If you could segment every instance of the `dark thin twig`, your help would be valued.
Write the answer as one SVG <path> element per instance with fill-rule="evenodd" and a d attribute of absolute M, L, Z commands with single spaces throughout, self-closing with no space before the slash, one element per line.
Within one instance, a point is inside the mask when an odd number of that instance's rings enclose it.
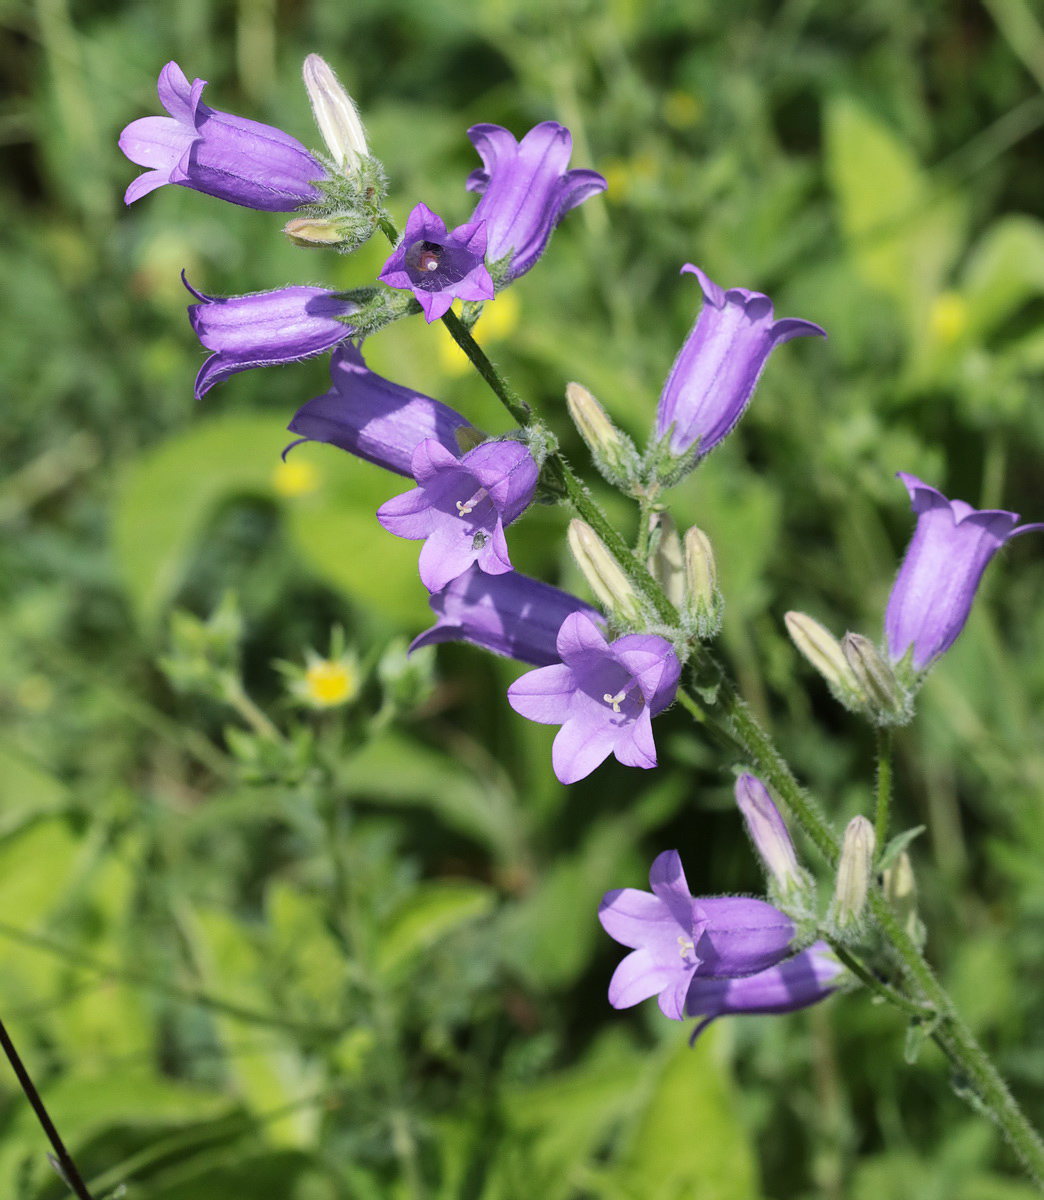
<path fill-rule="evenodd" d="M 0 1043 L 36 1116 L 55 1152 L 64 1180 L 80 1200 L 94 1200 L 90 1193 L 48 1113 L 42 1099 L 22 1061 L 2 1021 L 0 1021 Z"/>

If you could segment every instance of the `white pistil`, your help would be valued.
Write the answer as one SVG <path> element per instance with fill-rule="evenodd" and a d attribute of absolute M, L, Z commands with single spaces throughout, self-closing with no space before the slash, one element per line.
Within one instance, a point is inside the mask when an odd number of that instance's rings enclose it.
<path fill-rule="evenodd" d="M 628 689 L 624 689 L 615 695 L 607 693 L 603 694 L 603 701 L 608 704 L 611 705 L 614 713 L 620 713 L 620 704 L 626 696 Z"/>
<path fill-rule="evenodd" d="M 694 943 L 690 940 L 686 939 L 683 935 L 679 935 L 677 941 L 681 958 L 685 959 L 689 951 L 694 951 Z"/>
<path fill-rule="evenodd" d="M 463 518 L 471 514 L 476 505 L 488 496 L 487 489 L 480 489 L 465 502 L 456 501 L 455 504 L 459 516 Z"/>

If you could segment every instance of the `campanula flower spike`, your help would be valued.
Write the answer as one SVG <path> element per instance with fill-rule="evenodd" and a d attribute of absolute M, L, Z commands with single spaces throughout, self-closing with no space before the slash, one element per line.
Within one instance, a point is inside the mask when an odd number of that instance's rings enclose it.
<path fill-rule="evenodd" d="M 143 118 L 128 124 L 119 137 L 120 150 L 135 164 L 149 168 L 126 188 L 125 203 L 131 203 L 164 184 L 177 184 L 252 209 L 284 212 L 322 199 L 316 183 L 326 178 L 326 170 L 300 142 L 277 128 L 209 108 L 201 99 L 206 80 L 195 79 L 191 85 L 177 63 L 171 61 L 160 71 L 157 87 L 159 99 L 169 116 Z"/>
<path fill-rule="evenodd" d="M 662 390 L 657 413 L 656 437 L 669 439 L 670 452 L 680 456 L 695 448 L 696 456 L 703 457 L 730 432 L 742 416 L 772 350 L 795 336 L 827 336 L 818 324 L 795 318 L 774 319 L 773 305 L 768 296 L 745 288 L 722 289 L 693 264 L 685 264 L 680 272 L 695 274 L 702 290 L 704 302 L 694 326 L 678 354 Z"/>
<path fill-rule="evenodd" d="M 692 897 L 677 851 L 661 852 L 650 868 L 649 878 L 652 894 L 631 887 L 606 892 L 599 909 L 599 920 L 609 936 L 633 950 L 617 967 L 609 986 L 609 1002 L 618 1009 L 632 1006 L 653 995 L 658 995 L 661 1011 L 671 1019 L 683 1020 L 691 984 L 697 978 L 729 978 L 752 975 L 772 967 L 789 952 L 795 928 L 787 916 L 765 901 L 742 897 Z"/>
<path fill-rule="evenodd" d="M 485 223 L 476 219 L 449 232 L 442 219 L 420 202 L 410 213 L 402 240 L 385 264 L 379 277 L 387 286 L 411 291 L 420 304 L 429 323 L 442 317 L 456 299 L 479 301 L 493 299 L 493 284 L 485 263 L 487 238 Z"/>
<path fill-rule="evenodd" d="M 189 320 L 202 345 L 213 352 L 198 372 L 195 383 L 195 395 L 198 400 L 216 384 L 232 374 L 255 367 L 284 364 L 321 353 L 351 336 L 354 330 L 344 319 L 351 316 L 358 306 L 325 289 L 305 286 L 293 286 L 271 291 L 231 297 L 215 297 L 196 291 L 182 275 L 185 286 L 201 302 L 188 307 Z"/>
<path fill-rule="evenodd" d="M 818 941 L 804 951 L 754 974 L 730 978 L 710 978 L 694 975 L 689 985 L 685 1001 L 685 1015 L 703 1018 L 691 1034 L 690 1043 L 716 1018 L 723 1015 L 781 1014 L 808 1007 L 826 998 L 841 985 L 845 970 L 826 942 Z"/>
<path fill-rule="evenodd" d="M 953 644 L 965 625 L 982 574 L 995 553 L 1010 539 L 1027 532 L 1044 530 L 1044 523 L 1018 525 L 1018 514 L 1001 510 L 977 510 L 961 500 L 949 501 L 942 493 L 909 474 L 899 472 L 898 477 L 907 489 L 918 522 L 890 595 L 885 618 L 887 650 L 892 662 L 900 665 L 909 654 L 913 672 L 922 673 Z"/>
<path fill-rule="evenodd" d="M 366 366 L 361 350 L 349 341 L 334 349 L 330 367 L 332 386 L 327 392 L 304 403 L 290 423 L 289 430 L 298 435 L 298 442 L 313 441 L 331 444 L 383 468 L 404 476 L 412 475 L 412 458 L 421 441 L 432 438 L 453 454 L 457 452 L 456 430 L 472 428 L 465 418 L 448 406 L 381 377 Z"/>
<path fill-rule="evenodd" d="M 483 443 L 460 458 L 431 438 L 421 442 L 413 456 L 412 471 L 418 487 L 383 504 L 377 514 L 380 525 L 398 537 L 425 541 L 419 560 L 420 578 L 431 593 L 439 591 L 474 564 L 487 573 L 502 574 L 512 570 L 503 529 L 520 515 L 532 500 L 539 472 L 529 450 L 517 441 Z"/>
<path fill-rule="evenodd" d="M 514 571 L 492 576 L 474 565 L 428 599 L 437 619 L 435 625 L 415 638 L 410 647 L 411 652 L 419 647 L 450 641 L 465 641 L 496 654 L 509 657 L 537 666 L 547 666 L 558 662 L 557 637 L 564 620 L 573 613 L 582 613 L 590 620 L 601 623 L 603 619 L 599 613 L 576 597 L 555 587 Z"/>
<path fill-rule="evenodd" d="M 680 675 L 680 664 L 670 644 L 655 634 L 631 634 L 609 643 L 600 628 L 584 613 L 576 613 L 564 619 L 555 642 L 560 662 L 525 674 L 508 688 L 508 701 L 517 713 L 538 723 L 562 725 L 552 745 L 552 764 L 556 777 L 565 785 L 586 777 L 612 753 L 624 765 L 651 769 L 657 762 L 650 720 L 674 700 Z"/>
<path fill-rule="evenodd" d="M 468 136 L 485 164 L 470 174 L 466 189 L 483 194 L 472 215 L 472 221 L 485 220 L 487 237 L 486 258 L 498 267 L 498 287 L 527 272 L 544 252 L 554 228 L 567 212 L 590 197 L 605 190 L 607 181 L 598 172 L 587 169 L 567 169 L 572 149 L 572 139 L 568 128 L 549 120 L 532 128 L 519 143 L 503 126 L 482 123 L 468 129 Z"/>

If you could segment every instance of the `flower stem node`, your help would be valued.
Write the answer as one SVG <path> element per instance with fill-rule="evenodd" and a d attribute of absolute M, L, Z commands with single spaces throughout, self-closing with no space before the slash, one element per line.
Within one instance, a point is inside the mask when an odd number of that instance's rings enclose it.
<path fill-rule="evenodd" d="M 910 694 L 901 686 L 893 669 L 870 640 L 859 634 L 847 633 L 840 643 L 843 653 L 866 697 L 864 710 L 873 723 L 880 726 L 902 725 L 908 723 L 913 714 Z"/>
<path fill-rule="evenodd" d="M 848 939 L 860 932 L 872 873 L 876 839 L 873 825 L 862 815 L 851 820 L 845 830 L 835 884 L 835 892 L 827 920 L 840 939 Z"/>
<path fill-rule="evenodd" d="M 687 587 L 684 609 L 687 624 L 698 639 L 704 641 L 713 639 L 720 630 L 725 603 L 718 587 L 716 561 L 710 540 L 702 530 L 693 525 L 686 533 L 684 543 L 685 574 Z"/>
<path fill-rule="evenodd" d="M 644 614 L 639 596 L 619 565 L 590 525 L 579 519 L 572 519 L 568 529 L 568 543 L 579 567 L 597 598 L 619 624 L 632 629 L 642 625 Z"/>
<path fill-rule="evenodd" d="M 822 676 L 836 700 L 851 711 L 864 711 L 868 699 L 861 683 L 845 655 L 840 642 L 821 624 L 806 614 L 790 610 L 784 618 L 788 633 L 797 649 Z"/>
<path fill-rule="evenodd" d="M 605 410 L 589 390 L 578 383 L 570 382 L 566 389 L 566 398 L 569 414 L 581 436 L 590 450 L 595 466 L 607 481 L 615 487 L 633 493 L 639 470 L 639 456 L 633 441 L 613 424 Z"/>

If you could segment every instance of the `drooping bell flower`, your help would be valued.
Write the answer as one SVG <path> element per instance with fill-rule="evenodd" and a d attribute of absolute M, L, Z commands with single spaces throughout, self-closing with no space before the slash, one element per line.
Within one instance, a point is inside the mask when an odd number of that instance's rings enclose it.
<path fill-rule="evenodd" d="M 474 564 L 488 574 L 502 574 L 512 570 L 503 529 L 523 513 L 533 497 L 539 472 L 530 451 L 518 441 L 485 442 L 459 458 L 433 439 L 426 439 L 416 449 L 411 465 L 418 487 L 386 502 L 376 513 L 381 526 L 397 536 L 425 542 L 419 557 L 420 578 L 430 592 L 437 592 Z"/>
<path fill-rule="evenodd" d="M 811 322 L 794 318 L 774 319 L 772 303 L 768 296 L 743 288 L 722 289 L 691 263 L 680 270 L 697 276 L 705 300 L 694 326 L 676 358 L 664 386 L 657 411 L 656 434 L 661 439 L 670 434 L 670 450 L 676 455 L 683 455 L 698 443 L 696 453 L 702 458 L 730 432 L 744 412 L 772 349 L 794 337 L 826 334 L 821 327 Z"/>
<path fill-rule="evenodd" d="M 695 979 L 729 980 L 765 971 L 787 956 L 795 930 L 790 918 L 767 902 L 745 897 L 692 897 L 677 851 L 661 852 L 648 873 L 652 893 L 626 887 L 605 893 L 599 909 L 599 920 L 611 938 L 633 950 L 617 967 L 609 985 L 609 1001 L 616 1009 L 631 1007 L 656 993 L 662 1013 L 676 1021 L 684 1018 L 689 990 Z"/>
<path fill-rule="evenodd" d="M 200 99 L 206 81 L 196 78 L 191 85 L 178 65 L 172 60 L 160 71 L 157 87 L 159 98 L 169 117 L 145 117 L 129 124 L 120 135 L 119 147 L 132 162 L 149 169 L 132 182 L 124 194 L 127 205 L 165 184 L 178 184 L 239 205 L 265 211 L 289 211 L 322 198 L 316 182 L 326 178 L 326 171 L 299 141 L 275 127 L 208 108 Z"/>
<path fill-rule="evenodd" d="M 578 598 L 553 586 L 514 571 L 492 576 L 474 565 L 430 597 L 429 603 L 437 618 L 435 625 L 415 638 L 409 649 L 451 641 L 468 642 L 496 654 L 509 657 L 537 666 L 545 666 L 559 662 L 556 640 L 563 621 L 573 613 L 582 613 L 594 622 L 602 622 L 601 614 Z"/>
<path fill-rule="evenodd" d="M 474 125 L 467 133 L 485 165 L 470 174 L 466 189 L 483 194 L 471 217 L 473 221 L 485 220 L 487 237 L 486 255 L 490 264 L 500 264 L 498 287 L 528 271 L 542 254 L 556 225 L 568 211 L 607 187 L 604 177 L 590 169 L 567 169 L 573 144 L 568 128 L 550 120 L 533 127 L 519 143 L 505 128 L 491 124 Z"/>
<path fill-rule="evenodd" d="M 254 367 L 276 365 L 298 360 L 321 353 L 351 336 L 354 331 L 344 319 L 356 311 L 356 305 L 325 289 L 305 286 L 293 286 L 271 291 L 231 297 L 213 297 L 193 289 L 182 275 L 185 286 L 201 302 L 188 307 L 190 321 L 203 346 L 213 352 L 198 372 L 195 383 L 195 395 L 198 400 L 213 386 L 231 374 Z"/>
<path fill-rule="evenodd" d="M 385 264 L 379 277 L 387 286 L 411 291 L 420 304 L 429 323 L 443 316 L 456 298 L 469 301 L 490 300 L 494 295 L 493 284 L 485 264 L 487 245 L 485 225 L 478 219 L 448 232 L 443 219 L 419 202 L 409 215 L 402 240 Z"/>
<path fill-rule="evenodd" d="M 446 405 L 381 377 L 366 366 L 361 350 L 349 341 L 335 348 L 330 367 L 332 386 L 328 391 L 306 402 L 296 413 L 288 428 L 302 440 L 329 443 L 399 475 L 411 476 L 413 454 L 423 440 L 433 439 L 454 455 L 458 452 L 456 430 L 471 427 L 465 418 Z"/>
<path fill-rule="evenodd" d="M 1044 523 L 1018 525 L 1019 515 L 1001 510 L 976 510 L 961 500 L 949 501 L 941 492 L 902 471 L 897 475 L 906 487 L 918 522 L 887 603 L 885 626 L 888 655 L 898 665 L 910 654 L 913 671 L 922 672 L 953 644 L 967 620 L 980 579 L 991 558 L 1008 540 L 1026 532 L 1044 529 Z"/>
<path fill-rule="evenodd" d="M 680 663 L 669 642 L 652 634 L 629 634 L 609 643 L 599 627 L 580 611 L 565 618 L 555 642 L 559 662 L 525 674 L 508 688 L 508 701 L 517 713 L 538 723 L 562 725 L 552 746 L 552 764 L 556 777 L 565 785 L 586 777 L 612 753 L 622 764 L 649 769 L 657 764 L 650 718 L 665 709 L 674 699 L 680 675 Z"/>
<path fill-rule="evenodd" d="M 783 1014 L 810 1006 L 826 998 L 841 985 L 845 970 L 826 942 L 818 941 L 804 951 L 754 974 L 730 978 L 711 978 L 693 974 L 684 1003 L 685 1016 L 704 1018 L 693 1031 L 691 1042 L 716 1018 L 723 1015 Z"/>

